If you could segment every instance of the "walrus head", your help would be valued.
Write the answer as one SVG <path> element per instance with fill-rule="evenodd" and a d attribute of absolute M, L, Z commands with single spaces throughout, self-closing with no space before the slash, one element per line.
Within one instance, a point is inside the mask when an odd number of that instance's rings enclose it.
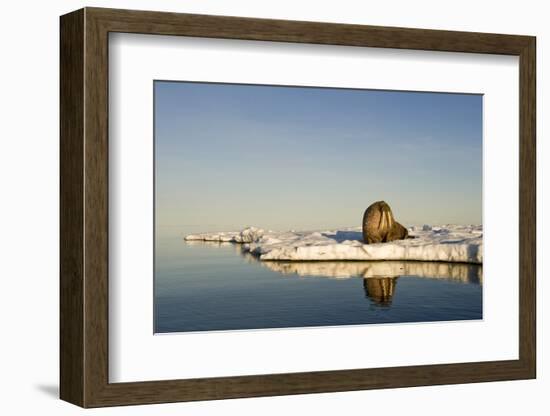
<path fill-rule="evenodd" d="M 385 201 L 377 201 L 370 205 L 366 210 L 363 217 L 363 239 L 366 244 L 387 242 L 395 240 L 404 239 L 408 237 L 408 230 L 394 219 L 394 217 L 390 207 Z"/>

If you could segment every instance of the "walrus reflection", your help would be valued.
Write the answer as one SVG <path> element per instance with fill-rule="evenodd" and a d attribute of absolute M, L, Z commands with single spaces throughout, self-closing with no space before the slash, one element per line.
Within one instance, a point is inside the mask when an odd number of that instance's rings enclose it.
<path fill-rule="evenodd" d="M 362 226 L 363 240 L 365 244 L 381 243 L 405 239 L 408 237 L 408 230 L 402 225 L 396 221 L 389 205 L 384 201 L 377 201 L 369 206 L 364 213 Z"/>
<path fill-rule="evenodd" d="M 372 277 L 372 278 L 363 278 L 363 284 L 365 296 L 380 306 L 390 306 L 393 298 L 398 277 Z"/>

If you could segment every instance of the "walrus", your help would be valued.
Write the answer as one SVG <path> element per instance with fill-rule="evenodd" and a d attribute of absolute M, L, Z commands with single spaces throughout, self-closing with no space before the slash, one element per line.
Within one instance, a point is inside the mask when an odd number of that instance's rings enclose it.
<path fill-rule="evenodd" d="M 408 230 L 394 219 L 390 206 L 384 201 L 377 201 L 370 205 L 366 210 L 363 217 L 362 234 L 363 232 L 363 240 L 365 244 L 381 243 L 404 239 L 408 238 Z"/>

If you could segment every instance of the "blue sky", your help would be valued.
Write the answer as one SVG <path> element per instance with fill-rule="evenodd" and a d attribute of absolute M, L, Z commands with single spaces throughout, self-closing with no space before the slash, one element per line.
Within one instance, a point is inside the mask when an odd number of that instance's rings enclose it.
<path fill-rule="evenodd" d="M 482 95 L 476 95 L 222 84 L 155 81 L 155 128 L 156 226 L 189 226 L 207 231 L 217 228 L 239 228 L 250 225 L 274 229 L 310 229 L 360 225 L 363 212 L 369 204 L 377 200 L 384 200 L 390 204 L 397 220 L 405 224 L 481 223 L 482 201 Z"/>

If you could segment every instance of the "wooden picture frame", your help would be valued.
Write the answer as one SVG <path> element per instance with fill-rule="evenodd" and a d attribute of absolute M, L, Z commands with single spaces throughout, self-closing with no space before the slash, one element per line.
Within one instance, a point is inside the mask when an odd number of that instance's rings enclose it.
<path fill-rule="evenodd" d="M 536 378 L 536 274 L 536 242 L 535 55 L 535 37 L 524 36 L 292 21 L 92 8 L 86 8 L 62 16 L 60 20 L 61 40 L 60 58 L 61 74 L 60 109 L 61 159 L 60 326 L 60 395 L 62 399 L 83 407 L 93 407 L 342 391 Z M 108 96 L 108 35 L 114 32 L 339 45 L 509 55 L 519 56 L 520 75 L 519 108 L 520 131 L 519 230 L 519 270 L 509 270 L 519 274 L 519 360 L 514 360 L 297 373 L 122 383 L 109 383 L 108 372 Z"/>

